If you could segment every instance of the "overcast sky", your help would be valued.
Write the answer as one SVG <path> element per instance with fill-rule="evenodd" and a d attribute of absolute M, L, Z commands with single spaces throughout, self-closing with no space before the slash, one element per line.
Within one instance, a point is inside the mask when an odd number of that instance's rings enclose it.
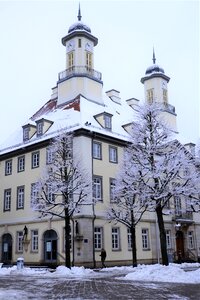
<path fill-rule="evenodd" d="M 200 25 L 199 18 L 199 1 L 168 1 L 137 1 L 133 0 L 125 1 L 102 1 L 94 0 L 88 1 L 80 0 L 81 7 L 82 21 L 90 26 L 93 35 L 97 37 L 99 42 L 95 49 L 94 68 L 102 73 L 105 91 L 113 88 L 119 90 L 122 98 L 127 99 L 134 97 L 140 99 L 144 99 L 144 91 L 140 79 L 144 76 L 146 68 L 152 64 L 152 50 L 154 45 L 157 62 L 165 69 L 165 74 L 171 78 L 168 86 L 169 98 L 169 103 L 176 107 L 178 128 L 184 138 L 184 142 L 196 142 L 199 136 L 199 116 L 200 112 L 199 97 L 199 29 Z M 22 125 L 51 97 L 51 88 L 55 86 L 58 78 L 58 73 L 65 69 L 65 49 L 61 42 L 61 38 L 66 35 L 71 24 L 77 21 L 78 6 L 79 0 L 51 1 L 46 0 L 30 1 L 0 1 L 0 95 L 1 99 L 0 122 L 0 144 L 16 129 Z"/>

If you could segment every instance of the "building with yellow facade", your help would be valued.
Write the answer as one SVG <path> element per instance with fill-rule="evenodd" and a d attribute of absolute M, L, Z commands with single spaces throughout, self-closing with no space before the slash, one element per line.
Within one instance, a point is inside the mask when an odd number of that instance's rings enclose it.
<path fill-rule="evenodd" d="M 33 184 L 40 178 L 42 171 L 48 163 L 48 146 L 51 138 L 59 134 L 63 130 L 74 132 L 74 150 L 79 151 L 80 158 L 82 159 L 93 182 L 93 199 L 75 217 L 79 226 L 78 233 L 75 229 L 75 221 L 71 220 L 71 255 L 72 263 L 76 265 L 94 266 L 100 263 L 100 251 L 103 246 L 107 252 L 107 265 L 130 264 L 132 259 L 130 233 L 126 227 L 119 223 L 111 223 L 106 219 L 105 210 L 113 199 L 114 180 L 117 172 L 124 147 L 129 138 L 128 129 L 134 118 L 134 112 L 133 108 L 139 100 L 132 98 L 127 100 L 121 99 L 120 92 L 114 89 L 104 92 L 103 87 L 102 74 L 94 68 L 94 52 L 99 40 L 91 33 L 91 29 L 81 21 L 81 14 L 79 8 L 78 20 L 70 26 L 67 34 L 62 39 L 62 43 L 65 48 L 66 62 L 65 70 L 59 73 L 57 83 L 53 88 L 51 98 L 16 132 L 15 136 L 9 139 L 0 148 L 0 261 L 6 264 L 16 263 L 18 257 L 23 256 L 26 264 L 39 265 L 58 265 L 64 263 L 64 221 L 57 218 L 49 218 L 39 219 L 37 213 L 31 209 L 31 196 Z M 195 260 L 200 256 L 200 221 L 197 216 L 183 210 L 181 202 L 177 197 L 174 206 L 174 215 L 165 216 L 165 221 L 169 258 L 179 251 Z M 168 83 L 170 79 L 160 66 L 156 64 L 155 54 L 153 54 L 153 64 L 147 70 L 141 81 L 144 86 L 145 98 L 148 102 L 159 102 L 163 104 L 164 114 L 176 132 L 176 116 L 175 109 L 168 101 Z M 160 261 L 160 255 L 158 229 L 154 213 L 146 213 L 136 228 L 138 262 L 150 263 Z M 181 227 L 180 234 L 177 238 L 176 233 L 177 220 Z"/>

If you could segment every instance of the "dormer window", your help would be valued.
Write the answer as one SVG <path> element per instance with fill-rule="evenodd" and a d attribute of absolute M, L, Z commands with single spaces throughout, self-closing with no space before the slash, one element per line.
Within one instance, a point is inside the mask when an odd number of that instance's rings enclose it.
<path fill-rule="evenodd" d="M 45 119 L 42 118 L 42 119 L 36 121 L 37 127 L 37 135 L 38 137 L 44 134 L 50 127 L 53 123 L 52 121 Z"/>
<path fill-rule="evenodd" d="M 36 126 L 32 124 L 27 124 L 23 126 L 22 125 L 23 131 L 23 140 L 24 142 L 30 140 L 32 138 L 36 131 Z"/>
<path fill-rule="evenodd" d="M 29 127 L 25 127 L 27 128 L 24 128 L 23 133 L 23 140 L 28 140 L 29 138 Z"/>
<path fill-rule="evenodd" d="M 112 126 L 111 117 L 111 115 L 109 115 L 105 114 L 104 117 L 105 124 L 105 128 L 111 130 Z"/>
<path fill-rule="evenodd" d="M 37 136 L 44 134 L 43 133 L 43 122 L 41 121 L 42 122 L 38 122 L 37 125 Z"/>
<path fill-rule="evenodd" d="M 112 129 L 112 114 L 111 114 L 104 112 L 95 116 L 94 117 L 99 124 L 104 128 L 110 130 Z"/>

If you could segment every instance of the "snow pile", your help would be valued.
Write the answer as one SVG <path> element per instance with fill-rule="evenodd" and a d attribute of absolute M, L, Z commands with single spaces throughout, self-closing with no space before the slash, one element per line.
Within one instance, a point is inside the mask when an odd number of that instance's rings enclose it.
<path fill-rule="evenodd" d="M 8 268 L 0 268 L 0 276 L 10 276 L 15 275 L 32 276 L 36 276 L 48 278 L 86 278 L 90 277 L 95 278 L 107 276 L 112 276 L 119 279 L 139 281 L 160 282 L 188 283 L 195 284 L 200 283 L 200 263 L 195 263 L 191 264 L 187 263 L 179 264 L 173 264 L 173 263 L 168 266 L 164 266 L 159 264 L 149 265 L 139 265 L 135 268 L 126 266 L 100 269 L 98 269 L 98 272 L 94 271 L 94 270 L 82 267 L 73 267 L 70 269 L 64 266 L 58 266 L 54 272 L 50 272 L 50 270 L 43 268 L 33 268 L 25 267 L 19 271 L 16 266 Z"/>
<path fill-rule="evenodd" d="M 125 276 L 124 279 L 128 280 L 143 281 L 160 282 L 193 283 L 200 283 L 200 268 L 196 270 L 192 271 L 187 271 L 187 269 L 196 267 L 200 267 L 200 265 L 200 264 L 181 264 L 183 265 L 170 264 L 169 266 L 165 266 L 158 264 L 154 264 L 156 265 L 140 265 L 132 270 L 134 271 L 130 273 Z"/>
<path fill-rule="evenodd" d="M 85 277 L 90 275 L 94 275 L 95 273 L 94 271 L 90 269 L 86 269 L 83 267 L 73 267 L 70 269 L 64 266 L 58 266 L 54 272 L 50 272 L 48 269 L 44 268 L 35 268 L 25 267 L 19 270 L 18 271 L 17 266 L 12 266 L 14 267 L 7 267 L 9 268 L 4 267 L 0 269 L 0 276 L 3 275 L 16 275 L 18 274 L 28 276 L 37 275 L 41 276 L 45 274 L 45 276 L 62 277 Z"/>
<path fill-rule="evenodd" d="M 26 267 L 22 269 L 18 270 L 16 265 L 11 267 L 2 267 L 0 270 L 0 275 L 14 275 L 18 274 L 28 276 L 38 274 L 45 274 L 50 272 L 45 269 L 41 268 L 32 268 Z"/>
<path fill-rule="evenodd" d="M 64 266 L 60 266 L 58 267 L 57 267 L 55 272 L 52 273 L 54 277 L 55 276 L 70 276 L 74 277 L 74 276 L 78 277 L 82 277 L 94 274 L 94 271 L 90 269 L 86 269 L 83 267 L 73 267 L 70 269 Z"/>

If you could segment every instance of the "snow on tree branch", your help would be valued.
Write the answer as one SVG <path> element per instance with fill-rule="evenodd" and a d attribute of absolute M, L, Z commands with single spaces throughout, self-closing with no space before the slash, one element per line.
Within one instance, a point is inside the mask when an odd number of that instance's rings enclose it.
<path fill-rule="evenodd" d="M 51 143 L 47 150 L 49 159 L 48 163 L 45 167 L 38 182 L 34 184 L 32 195 L 32 203 L 33 209 L 41 213 L 42 216 L 48 215 L 62 217 L 60 218 L 65 218 L 66 208 L 69 216 L 72 216 L 75 211 L 78 211 L 79 207 L 83 201 L 86 201 L 88 196 L 91 192 L 91 183 L 86 171 L 83 169 L 82 164 L 77 155 L 74 154 L 73 147 L 73 135 L 65 133 L 55 138 Z"/>

